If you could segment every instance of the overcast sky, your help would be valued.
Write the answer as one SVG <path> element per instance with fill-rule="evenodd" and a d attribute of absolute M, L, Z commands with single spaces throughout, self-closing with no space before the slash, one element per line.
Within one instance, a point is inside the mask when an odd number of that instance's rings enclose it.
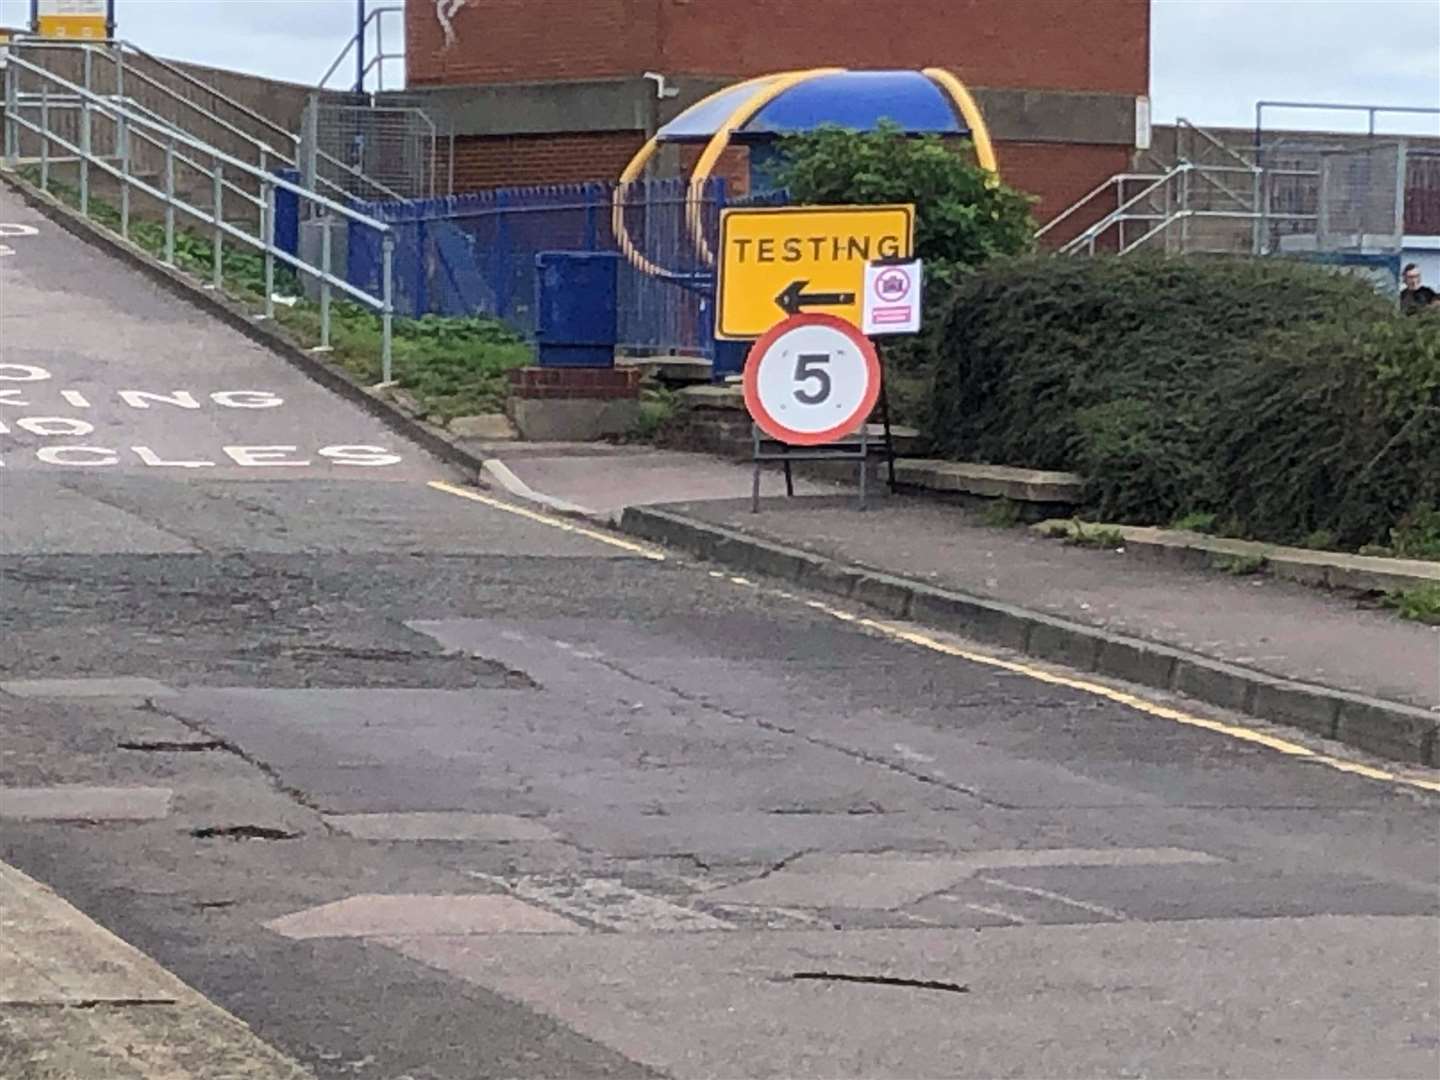
<path fill-rule="evenodd" d="M 1440 0 L 1154 0 L 1152 90 L 1155 120 L 1165 123 L 1180 115 L 1202 125 L 1252 125 L 1257 98 L 1440 106 Z M 119 34 L 157 53 L 309 83 L 321 76 L 353 30 L 355 0 L 116 0 Z M 1267 125 L 1342 127 L 1345 116 L 1267 112 Z M 1062 10 L 1082 35 L 1086 0 L 1013 0 L 1017 3 Z M 1427 118 L 1390 117 L 1382 121 L 1382 130 L 1440 133 L 1440 122 Z M 0 24 L 23 25 L 29 0 L 0 0 Z M 400 23 L 390 16 L 388 49 L 400 48 Z"/>

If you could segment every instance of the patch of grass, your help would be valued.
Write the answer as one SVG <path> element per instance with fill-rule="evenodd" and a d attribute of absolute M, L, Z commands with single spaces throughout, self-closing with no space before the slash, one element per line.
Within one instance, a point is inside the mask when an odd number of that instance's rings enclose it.
<path fill-rule="evenodd" d="M 653 442 L 663 428 L 674 416 L 678 407 L 678 398 L 675 392 L 660 386 L 643 389 L 637 421 L 626 434 L 626 440 L 640 442 Z"/>
<path fill-rule="evenodd" d="M 1170 524 L 1172 529 L 1195 532 L 1205 534 L 1214 534 L 1217 530 L 1217 515 L 1209 512 L 1191 512 L 1177 518 Z"/>
<path fill-rule="evenodd" d="M 1325 551 L 1336 551 L 1338 541 L 1333 531 L 1328 529 L 1317 529 L 1308 534 L 1303 540 L 1301 546 L 1310 550 Z"/>
<path fill-rule="evenodd" d="M 1022 510 L 1020 504 L 1008 498 L 1002 497 L 990 502 L 985 508 L 982 514 L 982 520 L 987 526 L 1006 528 L 1014 527 L 1021 522 Z"/>
<path fill-rule="evenodd" d="M 1384 599 L 1384 604 L 1393 610 L 1402 618 L 1430 625 L 1440 626 L 1440 584 L 1428 583 L 1388 594 Z"/>
<path fill-rule="evenodd" d="M 1424 505 L 1406 514 L 1390 532 L 1391 550 L 1396 557 L 1432 560 L 1440 560 L 1440 508 L 1430 505 Z"/>
<path fill-rule="evenodd" d="M 1074 529 L 1067 538 L 1067 542 L 1076 546 L 1109 549 L 1119 549 L 1124 547 L 1125 539 L 1121 531 L 1114 528 L 1090 527 L 1077 520 L 1074 524 Z"/>
<path fill-rule="evenodd" d="M 457 416 L 502 411 L 508 392 L 506 372 L 532 362 L 532 347 L 499 322 L 483 318 L 446 318 L 429 314 L 419 319 L 395 318 L 392 335 L 393 378 L 418 401 L 423 416 L 442 424 Z M 337 300 L 331 304 L 331 360 L 363 381 L 373 383 L 381 380 L 382 322 L 380 314 L 359 304 Z M 226 292 L 247 305 L 264 305 L 264 258 L 235 240 L 222 246 L 222 282 Z M 175 230 L 175 264 L 180 270 L 208 282 L 212 275 L 214 249 L 209 235 L 189 229 Z M 301 297 L 293 306 L 275 305 L 276 321 L 304 346 L 318 345 L 321 337 L 320 305 Z M 131 217 L 129 236 L 135 244 L 157 258 L 164 256 L 165 229 L 157 222 Z M 105 200 L 91 196 L 89 214 L 97 223 L 118 233 L 121 221 L 119 209 Z M 300 295 L 301 283 L 296 272 L 282 265 L 274 269 L 274 292 L 279 295 Z M 80 205 L 78 188 L 52 180 L 49 191 L 72 208 Z M 28 179 L 38 184 L 38 170 L 27 170 Z"/>
<path fill-rule="evenodd" d="M 1212 568 L 1233 576 L 1250 576 L 1263 572 L 1267 564 L 1265 557 L 1258 555 L 1227 555 L 1212 557 L 1211 564 Z"/>

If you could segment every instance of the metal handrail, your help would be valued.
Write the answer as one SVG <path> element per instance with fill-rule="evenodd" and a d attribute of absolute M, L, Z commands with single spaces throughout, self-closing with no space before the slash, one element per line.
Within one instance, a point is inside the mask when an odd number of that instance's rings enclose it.
<path fill-rule="evenodd" d="M 1120 173 L 1109 178 L 1035 232 L 1036 239 L 1043 236 L 1060 223 L 1068 218 L 1082 207 L 1114 185 L 1118 185 L 1135 180 L 1152 180 L 1160 178 L 1153 174 L 1129 173 Z"/>
<path fill-rule="evenodd" d="M 89 50 L 106 55 L 112 48 L 141 58 L 167 71 L 193 87 L 222 102 L 230 108 L 263 125 L 292 144 L 298 144 L 298 136 L 262 113 L 212 86 L 173 63 L 158 57 L 128 40 L 116 38 L 99 40 L 69 41 L 44 38 L 26 33 L 15 35 L 13 41 L 28 48 L 73 49 Z M 175 93 L 174 89 L 149 81 L 175 99 L 192 106 L 197 105 Z M 148 78 L 142 71 L 126 68 L 127 73 L 133 71 L 142 78 Z M 210 112 L 212 118 L 220 121 L 219 117 Z"/>
<path fill-rule="evenodd" d="M 1126 219 L 1126 212 L 1141 200 L 1149 197 L 1152 193 L 1165 187 L 1175 177 L 1190 172 L 1194 167 L 1187 163 L 1178 165 L 1084 231 L 1059 249 L 1059 254 L 1069 254 L 1082 247 L 1092 245 L 1097 238 L 1114 225 Z"/>
<path fill-rule="evenodd" d="M 26 48 L 73 51 L 83 56 L 101 56 L 115 67 L 117 87 L 123 87 L 125 79 L 136 79 L 163 95 L 166 99 L 194 113 L 241 141 L 253 146 L 262 167 L 272 158 L 279 164 L 294 167 L 298 157 L 298 137 L 259 113 L 177 67 L 119 39 L 104 43 L 58 41 L 49 39 L 27 38 L 23 42 Z M 142 69 L 124 65 L 124 55 L 127 50 L 175 75 L 211 97 L 280 134 L 289 145 L 289 150 L 278 149 L 269 142 L 253 135 L 202 104 L 181 94 Z M 139 104 L 129 95 L 117 92 L 117 96 L 134 107 Z"/>
<path fill-rule="evenodd" d="M 356 84 L 353 88 L 354 92 L 363 93 L 365 78 L 372 69 L 379 68 L 379 91 L 384 91 L 384 61 L 405 58 L 403 53 L 385 53 L 383 47 L 383 15 L 397 13 L 404 15 L 404 7 L 393 5 L 371 10 L 348 40 L 339 54 L 316 85 L 318 89 L 324 89 L 331 78 L 352 51 L 362 43 L 371 23 L 376 23 L 377 52 L 375 56 L 358 71 Z"/>
<path fill-rule="evenodd" d="M 161 202 L 165 211 L 165 264 L 175 264 L 175 219 L 178 211 L 212 226 L 212 288 L 222 287 L 223 239 L 228 236 L 263 252 L 265 271 L 265 319 L 275 316 L 274 273 L 277 260 L 321 282 L 321 350 L 330 348 L 332 290 L 336 289 L 382 314 L 382 382 L 392 382 L 394 232 L 388 224 L 243 161 L 172 126 L 77 85 L 30 61 L 11 55 L 4 70 L 3 151 L 7 168 L 18 164 L 19 129 L 39 136 L 41 187 L 48 192 L 49 153 L 52 143 L 77 156 L 80 165 L 80 213 L 89 218 L 89 169 L 95 167 L 121 182 L 121 236 L 129 240 L 129 197 L 132 186 Z M 330 228 L 336 216 L 376 231 L 381 236 L 382 258 L 381 296 L 377 297 L 331 272 Z M 276 244 L 276 194 L 286 190 L 325 212 L 321 265 L 317 267 Z M 249 177 L 259 185 L 260 235 L 256 236 L 224 220 L 224 194 L 236 175 Z M 80 104 L 81 120 L 78 145 L 51 129 L 48 88 L 53 84 Z M 135 176 L 130 169 L 131 136 L 161 147 L 165 154 L 163 189 Z M 177 160 L 210 179 L 214 206 L 208 211 L 185 201 L 175 190 L 175 167 Z M 96 114 L 115 123 L 120 166 L 111 165 L 111 156 L 92 151 L 92 120 Z M 22 70 L 40 78 L 41 93 L 22 95 L 17 92 Z M 212 162 L 209 169 L 177 149 L 182 146 Z M 39 108 L 39 123 L 26 119 L 24 111 Z"/>
<path fill-rule="evenodd" d="M 1212 146 L 1247 168 L 1254 169 L 1255 163 L 1247 159 L 1237 151 L 1222 142 L 1207 131 L 1183 117 L 1177 117 L 1176 123 L 1177 135 L 1177 152 L 1178 150 L 1178 131 L 1185 130 L 1199 136 Z"/>
<path fill-rule="evenodd" d="M 317 160 L 321 160 L 342 170 L 395 201 L 405 201 L 406 197 L 352 165 L 317 147 L 316 154 Z M 343 186 L 319 174 L 318 169 L 315 178 L 317 186 L 322 183 L 347 197 L 351 197 L 351 192 Z M 367 198 L 361 201 L 374 201 Z"/>

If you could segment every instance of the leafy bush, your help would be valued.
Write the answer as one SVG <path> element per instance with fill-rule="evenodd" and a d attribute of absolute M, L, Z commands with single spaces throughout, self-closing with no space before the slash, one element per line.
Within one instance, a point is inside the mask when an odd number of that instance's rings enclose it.
<path fill-rule="evenodd" d="M 995 176 L 973 162 L 968 142 L 905 135 L 898 125 L 884 122 L 875 132 L 860 133 L 832 126 L 782 139 L 775 182 L 787 189 L 792 202 L 801 205 L 868 205 L 913 203 L 916 207 L 915 253 L 925 264 L 925 330 L 920 336 L 888 339 L 883 348 L 892 415 L 897 422 L 918 423 L 931 390 L 924 357 L 931 353 L 939 314 L 955 285 L 969 270 L 1000 256 L 1014 256 L 1033 249 L 1034 223 L 1030 214 L 1030 197 L 997 181 Z"/>
<path fill-rule="evenodd" d="M 1409 551 L 1424 547 L 1424 507 L 1440 504 L 1440 321 L 1390 316 L 1355 324 L 1319 324 L 1275 331 L 1258 343 L 1251 360 L 1217 382 L 1217 409 L 1209 426 L 1210 504 L 1222 501 L 1257 536 L 1296 541 L 1319 529 L 1348 547 L 1397 540 Z"/>
<path fill-rule="evenodd" d="M 1440 505 L 1440 319 L 1397 317 L 1392 305 L 1359 280 L 1283 260 L 1103 259 L 1025 259 L 1000 261 L 969 276 L 953 296 L 931 358 L 935 380 L 926 426 L 938 450 L 949 457 L 1039 468 L 1076 470 L 1087 477 L 1086 510 L 1104 520 L 1147 524 L 1209 514 L 1225 533 L 1294 543 L 1323 530 L 1345 546 L 1399 541 L 1399 537 L 1434 536 L 1423 508 Z"/>
<path fill-rule="evenodd" d="M 804 205 L 864 205 L 912 203 L 916 205 L 916 255 L 925 261 L 927 279 L 933 286 L 926 294 L 943 296 L 965 268 L 978 266 L 999 255 L 1016 255 L 1032 248 L 1034 227 L 1029 210 L 1029 197 L 999 182 L 962 152 L 970 145 L 947 142 L 936 136 L 908 138 L 897 125 L 885 123 L 876 132 L 862 133 L 831 126 L 786 138 L 780 143 L 781 158 L 775 180 L 788 190 L 792 203 Z"/>

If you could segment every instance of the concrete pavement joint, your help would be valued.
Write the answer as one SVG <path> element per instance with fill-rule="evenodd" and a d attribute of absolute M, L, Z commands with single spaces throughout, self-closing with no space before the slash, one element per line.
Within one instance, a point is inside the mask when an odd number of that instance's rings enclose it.
<path fill-rule="evenodd" d="M 961 631 L 1057 662 L 1075 664 L 1070 654 L 1085 641 L 1087 652 L 1082 668 L 1113 677 L 1192 695 L 1225 708 L 1244 709 L 1274 723 L 1297 725 L 1376 753 L 1403 757 L 1418 764 L 1440 764 L 1440 719 L 1417 707 L 1370 699 L 1329 688 L 1297 683 L 1018 608 L 840 564 L 808 552 L 785 547 L 657 508 L 629 507 L 620 525 L 629 534 L 684 549 L 702 558 L 767 572 L 772 566 L 798 584 L 867 603 L 860 581 L 883 576 L 885 588 L 867 599 L 883 602 L 886 614 L 896 619 L 894 588 L 903 585 L 911 591 L 901 610 L 912 612 L 923 598 L 926 612 L 945 608 Z M 1152 715 L 1335 768 L 1340 759 L 1268 733 L 1191 714 L 1110 687 L 940 641 L 931 635 L 857 614 L 814 599 L 801 602 L 836 619 L 895 640 L 1105 698 Z M 1432 792 L 1440 792 L 1440 781 L 1347 761 L 1342 771 Z M 1326 704 L 1330 721 L 1317 727 L 1306 724 L 1294 703 L 1298 696 Z M 751 579 L 711 570 L 710 574 L 753 588 Z M 783 600 L 794 594 L 768 587 L 765 594 Z M 1201 669 L 1215 677 L 1208 680 L 1193 677 Z"/>

